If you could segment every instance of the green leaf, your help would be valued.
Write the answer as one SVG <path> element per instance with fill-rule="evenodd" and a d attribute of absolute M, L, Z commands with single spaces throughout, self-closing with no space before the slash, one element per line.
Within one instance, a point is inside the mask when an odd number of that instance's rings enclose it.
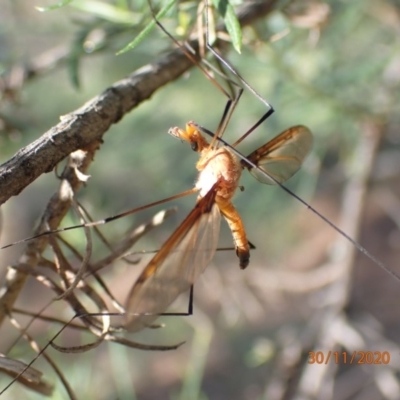
<path fill-rule="evenodd" d="M 152 21 L 139 33 L 137 37 L 117 53 L 117 55 L 123 54 L 124 53 L 132 49 L 142 42 L 146 36 L 150 33 L 153 28 L 155 27 L 156 23 L 154 19 L 152 19 Z M 177 1 L 178 0 L 169 0 L 167 4 L 162 8 L 156 16 L 157 20 L 161 19 Z"/>
<path fill-rule="evenodd" d="M 124 24 L 134 24 L 138 19 L 138 15 L 120 7 L 110 4 L 94 0 L 80 0 L 72 4 L 72 7 L 98 17 L 115 23 Z M 36 7 L 36 9 L 42 12 L 47 11 L 58 9 L 69 4 L 73 2 L 73 0 L 63 0 L 56 4 L 46 7 Z"/>
<path fill-rule="evenodd" d="M 214 0 L 214 4 L 216 8 L 222 17 L 226 26 L 228 32 L 231 38 L 232 44 L 235 49 L 238 53 L 241 53 L 242 39 L 242 32 L 241 27 L 239 21 L 236 16 L 233 6 L 229 2 L 228 0 Z"/>
<path fill-rule="evenodd" d="M 129 11 L 113 5 L 106 3 L 94 0 L 81 0 L 72 5 L 73 7 L 82 11 L 87 12 L 108 21 L 120 24 L 129 24 L 133 25 L 138 19 L 138 15 Z"/>
<path fill-rule="evenodd" d="M 53 10 L 58 9 L 67 5 L 73 1 L 74 0 L 61 0 L 59 3 L 45 7 L 41 7 L 39 6 L 35 7 L 38 11 L 43 12 L 49 11 Z"/>
<path fill-rule="evenodd" d="M 238 20 L 234 11 L 233 7 L 228 3 L 227 11 L 224 19 L 227 29 L 232 41 L 233 46 L 238 53 L 241 53 L 242 39 L 242 32 L 240 24 Z"/>

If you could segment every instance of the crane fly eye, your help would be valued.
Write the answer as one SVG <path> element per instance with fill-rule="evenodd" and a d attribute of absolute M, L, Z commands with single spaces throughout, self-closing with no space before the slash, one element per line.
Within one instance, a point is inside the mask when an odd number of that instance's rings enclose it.
<path fill-rule="evenodd" d="M 196 152 L 198 151 L 198 143 L 196 142 L 191 142 L 191 149 Z"/>

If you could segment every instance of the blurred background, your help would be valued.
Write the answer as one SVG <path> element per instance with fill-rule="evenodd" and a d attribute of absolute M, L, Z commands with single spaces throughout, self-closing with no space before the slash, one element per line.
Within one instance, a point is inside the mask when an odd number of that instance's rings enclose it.
<path fill-rule="evenodd" d="M 49 351 L 79 398 L 104 399 L 399 399 L 400 280 L 379 267 L 302 204 L 278 187 L 263 185 L 244 171 L 241 183 L 246 190 L 237 193 L 234 202 L 243 219 L 250 242 L 255 244 L 248 269 L 241 271 L 234 251 L 218 253 L 195 287 L 194 315 L 189 317 L 165 317 L 160 319 L 167 327 L 129 335 L 134 341 L 149 344 L 185 344 L 176 350 L 163 352 L 142 351 L 108 343 L 84 354 L 67 354 Z M 400 276 L 400 190 L 400 115 L 400 3 L 395 0 L 339 0 L 335 1 L 300 0 L 274 3 L 275 9 L 244 29 L 241 54 L 232 49 L 225 56 L 251 86 L 277 111 L 238 147 L 246 155 L 292 125 L 305 124 L 314 134 L 314 149 L 300 170 L 286 186 L 357 241 L 396 274 Z M 0 105 L 0 157 L 3 162 L 58 123 L 60 117 L 76 109 L 115 82 L 142 66 L 154 61 L 174 46 L 170 39 L 156 28 L 134 50 L 116 56 L 152 20 L 147 1 L 64 1 L 65 6 L 42 12 L 35 8 L 55 5 L 52 1 L 5 0 L 0 15 L 0 62 L 2 99 Z M 96 220 L 191 189 L 195 181 L 197 154 L 167 134 L 168 129 L 192 120 L 214 131 L 228 99 L 195 68 L 180 79 L 163 88 L 109 130 L 89 172 L 91 178 L 77 196 Z M 2 207 L 0 243 L 5 244 L 29 236 L 59 182 L 54 172 L 44 175 Z M 246 89 L 224 136 L 232 144 L 267 111 L 266 105 Z M 139 242 L 132 251 L 157 249 L 194 206 L 194 195 L 166 204 L 165 208 L 177 206 L 179 211 Z M 103 275 L 111 291 L 123 302 L 135 278 L 152 255 L 144 255 L 138 266 L 115 262 Z M 170 33 L 180 39 L 189 35 L 195 21 L 198 3 L 187 1 L 175 4 L 161 22 Z M 32 278 L 19 298 L 17 307 L 37 311 L 54 295 Z M 106 225 L 101 230 L 108 238 L 123 238 L 128 226 L 142 224 L 163 207 L 156 207 Z M 350 357 L 354 351 L 390 353 L 390 363 L 372 365 L 343 362 L 344 352 Z M 66 392 L 42 357 L 34 364 L 55 387 L 52 399 L 67 399 Z M 29 331 L 42 346 L 57 332 L 57 327 L 38 320 Z M 19 334 L 7 324 L 2 325 L 1 353 L 7 353 Z M 35 356 L 26 343 L 20 340 L 7 355 L 28 362 Z M 16 382 L 3 396 L 7 398 L 42 399 Z M 23 245 L 2 251 L 0 275 L 22 253 Z M 68 331 L 60 341 L 64 345 L 80 345 L 91 338 Z M 308 363 L 309 351 L 327 357 L 330 350 L 340 357 L 325 364 Z M 223 220 L 219 246 L 231 246 L 231 235 Z M 76 246 L 84 247 L 82 231 L 67 235 Z M 188 300 L 183 296 L 171 309 L 185 310 Z M 106 250 L 99 244 L 92 257 L 101 258 Z M 57 304 L 59 315 L 71 316 L 67 309 Z M 62 224 L 68 226 L 78 222 L 70 215 Z M 10 378 L 1 376 L 0 383 L 4 387 Z M 158 10 L 165 2 L 154 2 L 153 6 Z"/>

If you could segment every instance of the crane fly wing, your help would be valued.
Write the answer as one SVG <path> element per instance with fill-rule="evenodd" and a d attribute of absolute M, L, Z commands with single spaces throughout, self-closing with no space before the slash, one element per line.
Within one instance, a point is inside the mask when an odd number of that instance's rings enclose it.
<path fill-rule="evenodd" d="M 188 290 L 211 261 L 215 253 L 218 243 L 220 224 L 220 212 L 215 200 L 216 193 L 213 187 L 203 198 L 198 201 L 195 207 L 165 243 L 145 268 L 132 288 L 129 294 L 126 307 L 126 327 L 129 331 L 134 332 L 150 326 L 168 307 L 180 294 Z"/>
<path fill-rule="evenodd" d="M 289 128 L 267 143 L 250 154 L 247 159 L 258 166 L 262 170 L 274 178 L 280 183 L 283 183 L 297 172 L 306 157 L 309 153 L 312 147 L 313 138 L 309 129 L 304 126 L 300 125 Z M 263 183 L 270 184 L 277 184 L 272 179 L 265 175 L 260 171 L 250 166 L 243 160 L 242 165 L 246 168 L 248 168 L 251 174 L 258 180 Z"/>

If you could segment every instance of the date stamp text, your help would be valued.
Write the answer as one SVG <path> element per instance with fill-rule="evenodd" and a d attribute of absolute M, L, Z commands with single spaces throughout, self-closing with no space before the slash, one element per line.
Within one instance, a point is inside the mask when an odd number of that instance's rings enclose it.
<path fill-rule="evenodd" d="M 351 353 L 346 352 L 332 351 L 325 352 L 321 351 L 315 352 L 309 352 L 308 364 L 328 364 L 329 362 L 333 362 L 337 364 L 345 364 L 349 365 L 356 364 L 362 365 L 365 364 L 386 365 L 390 363 L 390 353 L 387 351 L 380 352 L 382 351 L 354 351 Z"/>

